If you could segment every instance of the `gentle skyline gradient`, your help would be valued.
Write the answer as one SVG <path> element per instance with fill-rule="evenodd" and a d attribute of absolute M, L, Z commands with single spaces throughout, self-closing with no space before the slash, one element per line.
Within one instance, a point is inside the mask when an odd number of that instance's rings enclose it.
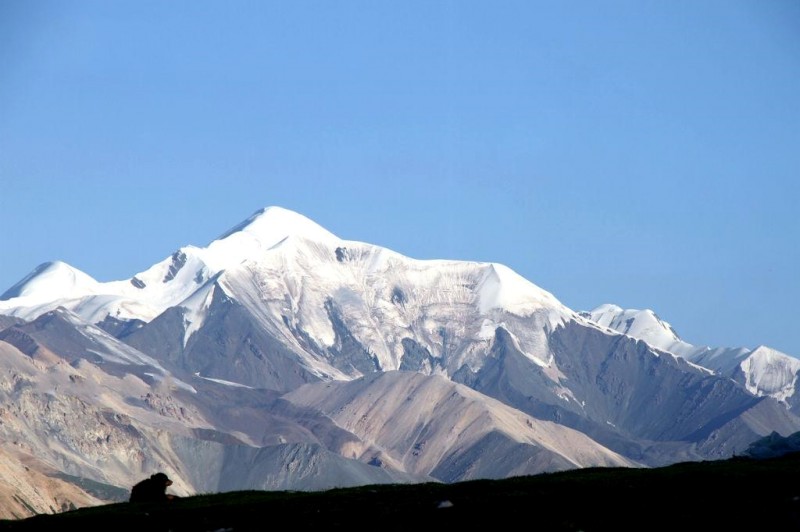
<path fill-rule="evenodd" d="M 411 257 L 499 262 L 510 267 L 575 310 L 589 310 L 604 303 L 654 311 L 694 345 L 755 347 L 762 344 L 800 357 L 797 317 L 800 263 L 800 3 L 793 0 L 751 1 L 292 1 L 0 1 L 0 293 L 45 261 L 62 260 L 103 282 L 129 278 L 187 244 L 203 246 L 262 207 L 277 205 L 299 212 L 343 238 L 374 243 Z"/>

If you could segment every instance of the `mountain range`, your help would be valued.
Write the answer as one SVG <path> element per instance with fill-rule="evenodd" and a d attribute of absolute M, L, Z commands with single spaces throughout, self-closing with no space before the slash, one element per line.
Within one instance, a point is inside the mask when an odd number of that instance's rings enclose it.
<path fill-rule="evenodd" d="M 43 263 L 0 297 L 0 517 L 18 517 L 126 499 L 130 486 L 156 471 L 167 472 L 178 495 L 244 490 L 314 490 L 371 484 L 494 479 L 595 466 L 650 467 L 678 462 L 732 457 L 768 434 L 787 435 L 800 431 L 796 382 L 800 360 L 763 346 L 754 349 L 690 346 L 650 310 L 627 310 L 608 304 L 587 312 L 569 309 L 554 296 L 500 263 L 413 259 L 376 245 L 339 238 L 302 215 L 279 207 L 262 209 L 204 247 L 187 246 L 129 279 L 103 283 L 63 262 Z"/>

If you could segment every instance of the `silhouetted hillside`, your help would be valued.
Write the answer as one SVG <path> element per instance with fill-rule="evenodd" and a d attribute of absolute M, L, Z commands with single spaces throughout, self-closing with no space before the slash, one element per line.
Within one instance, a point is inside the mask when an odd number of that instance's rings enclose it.
<path fill-rule="evenodd" d="M 453 484 L 381 485 L 316 492 L 271 492 L 249 491 L 191 496 L 161 506 L 120 503 L 0 523 L 0 530 L 147 530 L 197 531 L 302 530 L 399 530 L 465 527 L 518 527 L 538 531 L 648 530 L 656 527 L 661 530 L 797 530 L 800 525 L 800 453 L 767 460 L 736 458 L 724 461 L 685 463 L 653 469 L 596 468 L 500 480 L 480 480 Z"/>

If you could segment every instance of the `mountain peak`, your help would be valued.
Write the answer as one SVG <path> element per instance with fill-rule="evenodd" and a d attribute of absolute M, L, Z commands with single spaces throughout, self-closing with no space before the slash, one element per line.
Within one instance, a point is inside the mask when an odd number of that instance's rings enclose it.
<path fill-rule="evenodd" d="M 340 240 L 336 236 L 305 216 L 284 208 L 272 206 L 260 210 L 216 239 L 201 251 L 204 262 L 214 271 L 221 271 L 257 256 L 289 238 L 300 238 L 320 242 Z"/>
<path fill-rule="evenodd" d="M 479 293 L 481 312 L 487 312 L 493 308 L 501 308 L 524 315 L 530 313 L 539 308 L 553 308 L 567 311 L 556 297 L 521 276 L 508 267 L 498 263 L 491 263 L 482 281 Z"/>
<path fill-rule="evenodd" d="M 651 309 L 625 309 L 613 304 L 604 304 L 591 311 L 580 313 L 585 317 L 603 326 L 644 341 L 657 348 L 669 351 L 680 348 L 684 343 L 670 324 L 662 320 Z"/>
<path fill-rule="evenodd" d="M 98 284 L 92 277 L 62 261 L 53 261 L 40 264 L 32 272 L 1 295 L 0 301 L 5 301 L 13 298 L 24 297 L 35 299 L 42 298 L 49 300 L 68 297 L 77 292 L 83 293 L 87 292 L 91 293 Z"/>
<path fill-rule="evenodd" d="M 590 314 L 595 315 L 601 315 L 618 314 L 624 312 L 623 308 L 615 304 L 606 303 L 599 306 L 590 312 Z"/>
<path fill-rule="evenodd" d="M 269 206 L 257 211 L 248 218 L 219 237 L 215 242 L 227 240 L 239 234 L 244 233 L 258 240 L 266 250 L 290 236 L 299 236 L 311 239 L 328 239 L 337 237 L 310 219 L 294 211 L 278 206 Z"/>

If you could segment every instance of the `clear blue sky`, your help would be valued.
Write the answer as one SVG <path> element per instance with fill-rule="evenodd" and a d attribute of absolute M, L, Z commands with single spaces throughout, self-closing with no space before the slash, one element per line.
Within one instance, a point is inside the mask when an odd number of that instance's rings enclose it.
<path fill-rule="evenodd" d="M 0 292 L 45 261 L 61 259 L 102 281 L 128 278 L 187 244 L 204 245 L 263 206 L 277 205 L 301 212 L 343 238 L 376 243 L 412 257 L 490 261 L 504 263 L 578 311 L 606 303 L 655 311 L 691 343 L 719 346 L 770 346 L 800 357 L 798 328 L 800 221 L 800 3 L 794 0 L 610 1 L 197 1 L 52 1 L 0 0 Z"/>

